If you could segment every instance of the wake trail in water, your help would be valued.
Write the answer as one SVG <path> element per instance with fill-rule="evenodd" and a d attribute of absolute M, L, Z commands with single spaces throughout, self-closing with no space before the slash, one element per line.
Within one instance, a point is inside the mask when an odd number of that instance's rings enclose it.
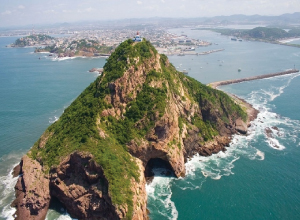
<path fill-rule="evenodd" d="M 279 87 L 271 86 L 272 87 L 267 90 L 265 89 L 262 89 L 262 92 L 269 96 L 269 100 L 266 101 L 272 101 L 278 97 L 282 94 L 284 93 L 284 89 L 288 87 L 293 79 L 299 76 L 300 75 L 299 73 L 288 76 L 280 76 L 268 79 L 265 80 L 272 80 L 270 81 L 285 79 L 283 78 L 288 78 L 287 82 L 283 85 Z"/>

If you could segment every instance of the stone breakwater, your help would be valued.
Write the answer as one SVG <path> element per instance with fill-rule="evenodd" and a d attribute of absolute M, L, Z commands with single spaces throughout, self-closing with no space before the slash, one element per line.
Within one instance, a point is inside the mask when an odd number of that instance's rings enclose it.
<path fill-rule="evenodd" d="M 207 85 L 213 88 L 217 88 L 219 86 L 223 85 L 227 85 L 237 83 L 248 81 L 256 80 L 260 79 L 269 78 L 277 76 L 285 75 L 295 73 L 300 71 L 296 69 L 291 69 L 293 70 L 289 70 L 281 72 L 274 73 L 262 75 L 256 76 L 245 78 L 233 80 L 228 80 L 224 81 L 214 82 Z"/>

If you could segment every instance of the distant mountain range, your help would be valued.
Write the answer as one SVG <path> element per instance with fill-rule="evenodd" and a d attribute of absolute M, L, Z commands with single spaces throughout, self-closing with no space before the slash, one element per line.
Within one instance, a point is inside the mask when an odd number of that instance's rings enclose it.
<path fill-rule="evenodd" d="M 300 12 L 295 12 L 297 13 L 289 14 L 285 14 L 277 16 L 271 16 L 251 15 L 240 15 L 222 16 L 218 16 L 210 18 L 206 18 L 203 22 L 204 23 L 234 23 L 245 24 L 258 23 L 275 24 L 279 25 L 294 24 L 300 24 Z"/>
<path fill-rule="evenodd" d="M 258 24 L 269 25 L 278 27 L 289 26 L 300 26 L 300 12 L 296 12 L 291 14 L 284 14 L 276 16 L 254 15 L 244 15 L 240 14 L 227 16 L 203 17 L 189 18 L 177 17 L 179 18 L 165 18 L 161 17 L 141 18 L 122 19 L 116 20 L 102 20 L 71 22 L 66 22 L 50 24 L 45 24 L 35 25 L 35 28 L 63 28 L 74 29 L 81 28 L 85 29 L 104 28 L 134 28 L 132 29 L 148 27 L 147 28 L 160 26 L 169 27 L 195 26 L 200 25 L 216 25 L 245 24 Z M 0 28 L 0 31 L 7 31 L 19 28 L 15 26 L 11 27 Z M 21 26 L 24 28 L 32 29 L 32 25 L 28 25 L 26 26 Z"/>
<path fill-rule="evenodd" d="M 137 18 L 117 20 L 95 21 L 84 21 L 76 23 L 78 25 L 88 24 L 92 26 L 121 27 L 119 26 L 125 27 L 150 26 L 155 26 L 178 27 L 186 26 L 205 25 L 215 25 L 222 24 L 220 25 L 241 24 L 262 24 L 266 25 L 279 26 L 300 25 L 300 12 L 296 12 L 292 14 L 285 14 L 277 16 L 248 15 L 242 15 L 242 14 L 226 16 L 205 17 L 189 18 L 184 18 L 180 17 L 176 18 L 165 18 L 159 17 L 143 18 L 135 19 Z M 73 23 L 63 23 L 55 25 L 60 25 L 66 28 L 66 25 L 76 25 Z"/>

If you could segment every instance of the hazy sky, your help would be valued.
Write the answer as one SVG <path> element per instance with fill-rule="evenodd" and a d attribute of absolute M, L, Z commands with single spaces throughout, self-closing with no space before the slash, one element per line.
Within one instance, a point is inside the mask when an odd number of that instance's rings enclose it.
<path fill-rule="evenodd" d="M 49 23 L 66 22 L 85 20 L 108 20 L 124 18 L 159 17 L 210 17 L 218 15 L 247 14 L 248 15 L 258 14 L 263 15 L 279 15 L 285 13 L 289 13 L 300 12 L 300 0 L 47 0 L 0 0 L 0 27 L 15 25 L 25 25 Z"/>

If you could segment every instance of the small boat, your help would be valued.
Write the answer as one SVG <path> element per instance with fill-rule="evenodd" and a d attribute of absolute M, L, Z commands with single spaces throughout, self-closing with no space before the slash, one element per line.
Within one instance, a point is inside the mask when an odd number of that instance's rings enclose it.
<path fill-rule="evenodd" d="M 195 48 L 193 47 L 188 47 L 190 48 L 185 48 L 184 51 L 195 51 Z"/>
<path fill-rule="evenodd" d="M 233 41 L 237 41 L 237 38 L 232 37 L 231 40 Z"/>
<path fill-rule="evenodd" d="M 241 69 L 239 67 L 238 72 L 241 72 Z"/>

